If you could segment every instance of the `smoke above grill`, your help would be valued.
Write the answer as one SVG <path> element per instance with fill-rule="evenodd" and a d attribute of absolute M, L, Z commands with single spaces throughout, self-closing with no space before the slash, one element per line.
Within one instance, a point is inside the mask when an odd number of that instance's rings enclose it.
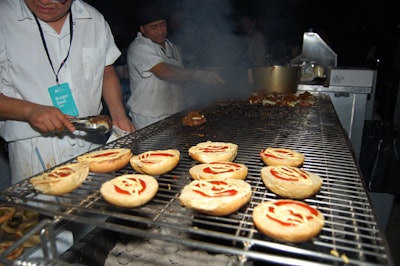
<path fill-rule="evenodd" d="M 235 98 L 241 95 L 248 95 L 247 86 L 247 65 L 246 56 L 243 44 L 243 37 L 236 34 L 237 23 L 230 0 L 221 0 L 217 1 L 209 0 L 200 1 L 192 0 L 180 0 L 174 1 L 169 22 L 169 34 L 168 38 L 180 47 L 184 60 L 185 67 L 190 68 L 208 69 L 217 71 L 224 79 L 227 85 L 223 88 L 203 88 L 199 89 L 200 84 L 192 84 L 193 88 L 188 89 L 195 94 L 195 99 L 211 99 L 223 97 Z"/>
<path fill-rule="evenodd" d="M 236 61 L 241 48 L 239 39 L 235 34 L 235 22 L 231 16 L 232 12 L 231 6 L 229 0 L 218 0 L 220 1 L 207 0 L 201 1 L 191 0 L 181 1 L 176 4 L 177 7 L 172 14 L 173 17 L 175 15 L 180 16 L 181 22 L 178 28 L 173 30 L 170 35 L 182 49 L 188 64 L 195 67 L 212 67 L 229 66 L 228 64 Z"/>

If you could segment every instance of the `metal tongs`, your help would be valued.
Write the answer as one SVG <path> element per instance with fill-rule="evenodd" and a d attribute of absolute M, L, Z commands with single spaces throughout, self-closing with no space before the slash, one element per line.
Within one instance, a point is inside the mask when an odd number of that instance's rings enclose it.
<path fill-rule="evenodd" d="M 106 134 L 112 131 L 112 122 L 109 116 L 105 115 L 97 115 L 99 116 L 77 117 L 71 118 L 69 119 L 75 127 L 78 130 L 102 134 Z"/>

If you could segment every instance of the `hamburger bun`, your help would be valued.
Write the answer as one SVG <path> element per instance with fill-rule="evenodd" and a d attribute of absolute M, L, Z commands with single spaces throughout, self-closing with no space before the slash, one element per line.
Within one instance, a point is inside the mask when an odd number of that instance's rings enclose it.
<path fill-rule="evenodd" d="M 199 143 L 195 146 L 189 147 L 189 155 L 195 160 L 201 163 L 220 162 L 224 161 L 227 162 L 232 162 L 235 158 L 237 154 L 238 147 L 236 144 L 223 142 L 217 142 L 208 141 Z"/>
<path fill-rule="evenodd" d="M 320 211 L 304 202 L 286 199 L 282 200 L 277 200 L 273 202 L 263 202 L 254 208 L 252 216 L 254 224 L 260 232 L 276 240 L 287 242 L 300 242 L 307 241 L 319 234 L 324 225 L 324 219 L 323 215 Z"/>
<path fill-rule="evenodd" d="M 132 157 L 132 151 L 128 148 L 117 148 L 113 149 L 108 149 L 90 152 L 83 155 L 77 157 L 77 162 L 88 162 L 90 171 L 96 173 L 107 173 L 119 170 L 128 164 L 131 157 Z"/>
<path fill-rule="evenodd" d="M 148 151 L 143 153 L 139 155 L 134 156 L 130 159 L 130 163 L 133 169 L 143 174 L 153 175 L 160 175 L 166 173 L 170 171 L 176 167 L 180 160 L 180 151 L 173 149 L 166 150 L 162 150 Z"/>
<path fill-rule="evenodd" d="M 129 208 L 137 207 L 145 204 L 153 198 L 156 194 L 158 190 L 158 184 L 157 180 L 153 177 L 149 175 L 137 174 L 128 174 L 126 175 L 122 175 L 103 183 L 100 189 L 100 192 L 105 200 L 111 204 L 117 206 Z"/>
<path fill-rule="evenodd" d="M 265 149 L 260 152 L 260 156 L 262 160 L 266 165 L 273 166 L 291 166 L 298 167 L 304 163 L 305 157 L 303 154 L 293 150 L 284 148 L 274 148 L 268 147 L 270 148 Z"/>
<path fill-rule="evenodd" d="M 8 260 L 14 260 L 20 256 L 24 250 L 24 248 L 21 244 L 21 246 L 17 247 L 14 251 L 10 253 L 7 257 Z M 4 242 L 0 242 L 0 255 L 2 255 L 7 249 L 11 247 L 14 243 L 13 241 L 2 241 Z"/>
<path fill-rule="evenodd" d="M 7 220 L 1 224 L 1 227 L 4 232 L 9 233 L 11 234 L 16 233 L 24 229 L 24 228 L 36 225 L 39 221 L 39 216 L 37 212 L 35 211 L 28 210 L 24 209 L 19 209 L 15 211 L 14 215 Z"/>
<path fill-rule="evenodd" d="M 37 224 L 38 223 L 31 223 L 27 224 L 24 224 L 23 228 L 16 232 L 16 236 L 19 238 L 23 237 L 24 236 L 32 230 L 34 229 Z M 28 248 L 36 245 L 41 242 L 40 236 L 39 234 L 35 234 L 28 238 L 28 240 L 23 243 L 23 247 Z"/>
<path fill-rule="evenodd" d="M 204 213 L 216 216 L 224 216 L 235 212 L 247 203 L 248 203 L 251 197 L 251 187 L 246 181 L 235 179 L 227 179 L 223 180 L 194 180 L 183 188 L 179 197 L 181 205 L 194 210 Z"/>
<path fill-rule="evenodd" d="M 16 210 L 14 207 L 1 206 L 0 209 L 0 224 L 1 224 L 6 221 L 13 216 Z"/>
<path fill-rule="evenodd" d="M 189 172 L 192 178 L 196 180 L 202 180 L 219 179 L 219 180 L 231 178 L 234 179 L 239 179 L 243 180 L 247 177 L 248 169 L 244 164 L 229 162 L 210 162 L 212 163 L 199 164 L 190 168 Z"/>
<path fill-rule="evenodd" d="M 317 175 L 299 168 L 287 166 L 268 166 L 261 169 L 261 176 L 264 183 L 266 187 L 276 194 L 282 197 L 294 199 L 304 199 L 312 196 L 317 193 L 320 189 L 322 184 L 322 179 Z"/>
<path fill-rule="evenodd" d="M 31 178 L 29 182 L 33 185 L 35 189 L 45 194 L 52 195 L 60 195 L 68 193 L 77 188 L 82 184 L 87 177 L 89 172 L 89 164 L 84 162 L 79 162 L 77 163 L 73 163 L 60 166 L 48 172 L 43 173 Z"/>

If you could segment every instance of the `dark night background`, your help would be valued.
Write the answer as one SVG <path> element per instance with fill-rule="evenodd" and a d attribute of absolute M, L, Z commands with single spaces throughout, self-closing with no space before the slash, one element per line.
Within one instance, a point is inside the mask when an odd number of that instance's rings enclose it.
<path fill-rule="evenodd" d="M 397 10 L 393 3 L 382 1 L 325 1 L 309 0 L 305 1 L 291 0 L 270 1 L 254 0 L 164 0 L 164 4 L 174 10 L 179 10 L 183 5 L 194 13 L 198 5 L 223 2 L 227 4 L 224 15 L 231 23 L 236 23 L 237 15 L 243 12 L 250 11 L 256 15 L 259 27 L 266 35 L 269 55 L 279 58 L 294 58 L 289 51 L 289 46 L 301 46 L 303 33 L 311 29 L 322 37 L 338 55 L 338 66 L 370 68 L 378 70 L 378 78 L 376 94 L 377 106 L 378 111 L 383 119 L 388 120 L 392 119 L 397 91 L 400 66 L 398 52 L 400 25 L 400 21 Z M 119 0 L 115 1 L 103 0 L 86 0 L 103 13 L 113 30 L 116 41 L 121 50 L 125 49 L 134 38 L 138 29 L 136 21 L 138 5 L 144 1 L 132 0 Z M 204 21 L 209 21 L 211 17 L 207 17 Z M 282 47 L 287 47 L 285 51 Z"/>

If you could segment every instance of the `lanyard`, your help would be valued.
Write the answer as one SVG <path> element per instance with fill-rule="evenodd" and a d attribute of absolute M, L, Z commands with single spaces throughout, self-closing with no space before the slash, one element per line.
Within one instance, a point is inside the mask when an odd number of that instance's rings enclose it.
<path fill-rule="evenodd" d="M 72 11 L 70 10 L 69 22 L 70 30 L 70 43 L 69 48 L 67 54 L 65 58 L 61 63 L 56 73 L 56 71 L 55 71 L 47 46 L 44 36 L 43 32 L 42 27 L 41 27 L 37 17 L 35 14 L 33 14 L 35 19 L 38 26 L 42 41 L 43 45 L 45 50 L 50 64 L 54 74 L 56 78 L 56 83 L 59 84 L 59 82 L 58 75 L 61 69 L 64 65 L 69 55 L 71 47 L 73 36 L 73 28 Z"/>

